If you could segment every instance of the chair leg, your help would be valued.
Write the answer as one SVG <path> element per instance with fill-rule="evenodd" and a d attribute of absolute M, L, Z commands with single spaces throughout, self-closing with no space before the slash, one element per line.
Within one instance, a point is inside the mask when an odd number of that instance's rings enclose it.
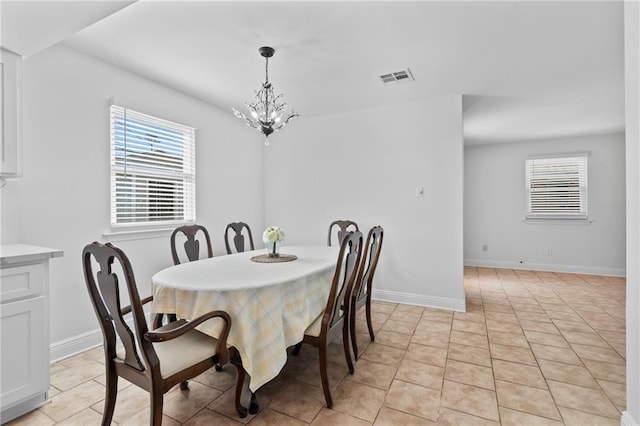
<path fill-rule="evenodd" d="M 350 374 L 354 374 L 354 365 L 353 360 L 351 354 L 353 338 L 351 337 L 349 320 L 346 320 L 343 325 L 343 348 L 345 353 L 345 357 L 347 362 L 348 368 Z"/>
<path fill-rule="evenodd" d="M 170 314 L 158 313 L 153 316 L 155 317 L 154 318 L 152 324 L 152 329 L 156 329 L 162 326 L 163 324 L 163 319 L 166 314 L 167 322 L 168 323 L 169 323 L 177 321 L 177 315 L 175 314 Z"/>
<path fill-rule="evenodd" d="M 161 389 L 153 389 L 153 385 L 150 394 L 150 404 L 151 402 L 150 411 L 150 426 L 162 426 L 163 397 Z"/>
<path fill-rule="evenodd" d="M 348 323 L 349 323 L 350 335 L 351 345 L 353 350 L 354 360 L 356 362 L 359 357 L 359 356 L 356 338 L 356 311 L 354 311 L 350 317 Z"/>
<path fill-rule="evenodd" d="M 371 341 L 375 341 L 375 337 L 372 324 L 371 313 L 371 294 L 369 293 L 366 300 L 366 304 L 365 306 L 366 312 L 366 316 L 369 333 Z"/>
<path fill-rule="evenodd" d="M 300 352 L 302 344 L 302 342 L 300 342 L 296 344 L 293 350 L 293 355 L 298 356 Z"/>
<path fill-rule="evenodd" d="M 156 313 L 153 320 L 152 327 L 154 330 L 162 326 L 162 322 L 163 320 L 164 314 L 160 313 Z"/>
<path fill-rule="evenodd" d="M 106 382 L 105 399 L 103 415 L 102 422 L 102 426 L 108 426 L 111 424 L 116 402 L 117 396 L 117 387 L 118 377 L 112 369 L 107 365 L 106 378 Z"/>
<path fill-rule="evenodd" d="M 327 366 L 327 355 L 326 344 L 321 344 L 319 350 L 319 365 L 323 390 L 327 407 L 331 409 L 333 404 L 331 392 L 328 379 Z"/>

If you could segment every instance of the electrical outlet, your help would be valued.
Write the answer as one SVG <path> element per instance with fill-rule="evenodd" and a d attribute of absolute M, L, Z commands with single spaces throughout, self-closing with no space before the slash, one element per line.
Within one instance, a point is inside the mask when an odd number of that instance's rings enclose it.
<path fill-rule="evenodd" d="M 418 187 L 416 187 L 415 194 L 416 197 L 423 197 L 424 195 L 424 188 L 420 186 Z"/>
<path fill-rule="evenodd" d="M 486 245 L 482 245 L 482 250 L 483 252 L 487 252 L 488 250 L 488 245 L 484 244 Z"/>
<path fill-rule="evenodd" d="M 546 248 L 545 250 L 546 256 L 553 256 L 553 249 L 551 248 Z"/>

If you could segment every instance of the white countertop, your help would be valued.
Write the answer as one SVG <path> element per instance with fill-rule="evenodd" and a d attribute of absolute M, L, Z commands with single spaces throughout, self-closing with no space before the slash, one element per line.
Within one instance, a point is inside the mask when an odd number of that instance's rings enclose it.
<path fill-rule="evenodd" d="M 4 244 L 0 246 L 0 266 L 10 265 L 18 263 L 40 261 L 46 259 L 58 257 L 62 257 L 64 253 L 62 250 L 38 246 L 23 244 Z"/>

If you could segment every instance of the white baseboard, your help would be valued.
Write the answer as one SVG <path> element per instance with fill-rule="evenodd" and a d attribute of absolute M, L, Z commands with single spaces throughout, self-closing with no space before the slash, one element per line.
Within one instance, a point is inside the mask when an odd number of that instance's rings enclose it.
<path fill-rule="evenodd" d="M 465 299 L 460 299 L 462 300 L 414 294 L 397 292 L 384 290 L 373 290 L 372 294 L 372 298 L 376 300 L 392 302 L 396 303 L 416 305 L 426 307 L 445 309 L 463 312 L 465 311 Z"/>
<path fill-rule="evenodd" d="M 50 363 L 58 361 L 80 353 L 90 349 L 94 348 L 103 344 L 103 337 L 101 329 L 97 329 L 92 331 L 78 335 L 50 345 Z M 151 324 L 151 314 L 146 311 L 145 315 L 148 324 Z M 127 322 L 130 328 L 134 328 L 133 320 L 128 318 Z"/>
<path fill-rule="evenodd" d="M 52 343 L 49 347 L 49 362 L 53 363 L 96 347 L 102 345 L 102 330 L 98 329 L 72 337 L 71 337 L 60 342 Z M 145 312 L 145 317 L 147 320 L 147 324 L 151 324 L 151 312 Z M 128 318 L 127 323 L 132 330 L 135 327 L 133 323 L 133 318 Z"/>
<path fill-rule="evenodd" d="M 624 411 L 622 414 L 621 421 L 621 426 L 638 426 L 638 424 L 629 413 L 628 411 Z"/>
<path fill-rule="evenodd" d="M 77 354 L 93 348 L 102 345 L 103 341 L 102 333 L 100 329 L 69 338 L 62 341 L 54 343 L 50 345 L 50 362 L 52 363 Z"/>
<path fill-rule="evenodd" d="M 421 295 L 381 290 L 374 290 L 372 296 L 376 300 L 398 303 L 437 308 L 465 312 L 465 300 L 460 300 Z M 50 345 L 50 362 L 52 363 L 67 358 L 98 346 L 102 345 L 103 341 L 102 333 L 100 329 L 81 334 Z M 150 321 L 150 315 L 147 313 L 147 321 Z M 129 325 L 133 328 L 133 323 Z"/>
<path fill-rule="evenodd" d="M 506 269 L 517 269 L 541 271 L 566 273 L 570 273 L 594 275 L 622 277 L 626 277 L 626 269 L 620 268 L 607 268 L 578 265 L 566 265 L 519 262 L 473 259 L 464 259 L 464 265 L 469 266 L 493 268 Z"/>

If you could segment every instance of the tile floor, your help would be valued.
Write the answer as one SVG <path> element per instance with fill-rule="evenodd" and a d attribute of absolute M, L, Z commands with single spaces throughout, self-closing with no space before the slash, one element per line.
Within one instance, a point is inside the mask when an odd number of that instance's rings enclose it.
<path fill-rule="evenodd" d="M 234 368 L 228 365 L 222 373 L 211 370 L 192 381 L 188 393 L 175 388 L 165 396 L 163 425 L 237 425 L 241 423 L 255 425 L 430 425 L 618 425 L 625 405 L 625 281 L 621 278 L 481 268 L 465 268 L 466 313 L 379 302 L 372 307 L 377 341 L 370 343 L 361 311 L 358 324 L 358 339 L 362 352 L 354 375 L 348 375 L 340 343 L 332 345 L 329 374 L 333 389 L 334 407 L 330 410 L 325 407 L 320 385 L 316 350 L 305 346 L 298 357 L 291 356 L 280 376 L 259 391 L 260 413 L 240 420 L 233 411 Z M 51 402 L 9 425 L 99 425 L 101 420 L 104 387 L 102 348 L 97 348 L 53 364 L 51 371 Z M 148 394 L 121 379 L 113 424 L 148 425 Z"/>

